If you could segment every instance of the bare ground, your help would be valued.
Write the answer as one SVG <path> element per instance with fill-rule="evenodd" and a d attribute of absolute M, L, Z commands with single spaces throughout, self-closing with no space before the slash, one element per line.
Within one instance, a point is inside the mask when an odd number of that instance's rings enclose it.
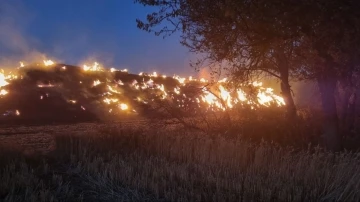
<path fill-rule="evenodd" d="M 87 123 L 69 124 L 47 125 L 42 126 L 38 125 L 34 125 L 4 126 L 0 128 L 0 146 L 13 150 L 20 151 L 24 154 L 42 153 L 43 154 L 55 149 L 55 135 L 70 134 L 89 135 L 98 133 L 99 131 L 106 130 L 110 128 L 114 128 L 118 129 L 125 128 L 137 128 L 141 127 L 145 129 L 149 125 L 147 121 L 140 120 L 138 121 L 115 122 L 109 123 Z"/>

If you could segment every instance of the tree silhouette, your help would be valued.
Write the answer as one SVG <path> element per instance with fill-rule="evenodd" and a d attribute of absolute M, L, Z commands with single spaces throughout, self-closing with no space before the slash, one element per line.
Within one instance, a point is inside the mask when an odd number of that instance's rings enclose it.
<path fill-rule="evenodd" d="M 146 21 L 137 19 L 137 24 L 140 29 L 163 36 L 167 36 L 177 31 L 181 32 L 181 43 L 194 52 L 205 56 L 197 65 L 206 60 L 211 64 L 224 62 L 232 77 L 236 81 L 245 81 L 258 75 L 267 74 L 280 79 L 282 93 L 285 100 L 289 117 L 296 116 L 296 109 L 292 98 L 289 80 L 313 80 L 318 83 L 321 95 L 324 122 L 324 133 L 325 143 L 328 149 L 335 151 L 341 150 L 341 137 L 339 131 L 337 109 L 334 94 L 338 81 L 345 81 L 357 68 L 359 53 L 359 16 L 358 11 L 360 7 L 359 2 L 354 0 L 339 1 L 335 0 L 274 0 L 270 1 L 264 0 L 134 0 L 142 5 L 157 7 L 158 11 L 147 15 Z M 159 24 L 164 26 L 158 28 Z"/>

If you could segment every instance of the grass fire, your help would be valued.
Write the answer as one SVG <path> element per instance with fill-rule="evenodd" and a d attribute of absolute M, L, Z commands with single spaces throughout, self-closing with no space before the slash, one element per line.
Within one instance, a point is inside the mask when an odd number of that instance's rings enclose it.
<path fill-rule="evenodd" d="M 13 0 L 0 2 L 0 202 L 137 201 L 215 202 L 282 201 L 300 202 L 307 201 L 360 201 L 360 91 L 360 3 L 355 0 L 293 0 L 200 0 L 66 1 L 35 1 Z"/>
<path fill-rule="evenodd" d="M 154 72 L 150 74 L 142 73 L 138 75 L 130 73 L 126 70 L 106 69 L 96 62 L 91 65 L 84 65 L 80 67 L 56 63 L 51 60 L 44 60 L 43 63 L 24 65 L 23 61 L 16 72 L 0 73 L 2 117 L 3 121 L 49 121 L 74 120 L 90 121 L 105 118 L 116 120 L 125 116 L 146 116 L 148 110 L 152 110 L 152 114 L 161 112 L 156 109 L 156 105 L 170 104 L 175 109 L 180 109 L 189 116 L 195 116 L 199 114 L 219 112 L 236 107 L 246 106 L 254 110 L 263 107 L 275 106 L 280 107 L 285 105 L 283 98 L 273 93 L 273 89 L 263 87 L 261 82 L 255 81 L 236 88 L 225 84 L 226 78 L 214 83 L 205 79 L 183 78 L 178 76 L 168 77 Z M 105 111 L 109 113 L 104 116 Z M 15 111 L 21 112 L 21 115 Z M 9 116 L 12 114 L 17 116 Z"/>

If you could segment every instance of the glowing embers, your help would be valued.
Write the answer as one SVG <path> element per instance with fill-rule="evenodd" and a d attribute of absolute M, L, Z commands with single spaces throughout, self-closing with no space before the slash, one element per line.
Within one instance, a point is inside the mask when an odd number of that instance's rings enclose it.
<path fill-rule="evenodd" d="M 128 105 L 123 103 L 122 102 L 119 106 L 120 109 L 124 111 L 129 109 Z"/>
<path fill-rule="evenodd" d="M 121 92 L 117 90 L 113 87 L 109 85 L 107 85 L 109 92 L 117 94 L 121 94 Z"/>
<path fill-rule="evenodd" d="M 44 84 L 41 83 L 37 85 L 37 87 L 42 88 L 52 88 L 56 86 L 50 83 L 46 84 Z"/>
<path fill-rule="evenodd" d="M 209 110 L 210 108 L 212 111 L 217 110 L 224 110 L 228 107 L 223 103 L 223 100 L 218 96 L 214 93 L 209 90 L 211 89 L 204 88 L 203 91 L 203 95 L 201 96 L 201 100 L 209 106 Z"/>
<path fill-rule="evenodd" d="M 160 90 L 162 95 L 161 94 L 161 99 L 166 99 L 168 95 L 163 84 L 159 85 L 155 85 L 158 87 L 156 88 Z"/>
<path fill-rule="evenodd" d="M 202 78 L 200 80 L 201 83 L 207 83 L 208 81 L 206 79 Z"/>
<path fill-rule="evenodd" d="M 56 64 L 51 60 L 43 60 L 44 65 L 46 66 L 50 66 Z"/>
<path fill-rule="evenodd" d="M 96 80 L 94 81 L 93 82 L 93 86 L 92 84 L 93 87 L 97 86 L 101 84 L 100 80 Z"/>
<path fill-rule="evenodd" d="M 104 103 L 108 104 L 108 105 L 112 103 L 118 103 L 119 101 L 119 99 L 113 98 L 106 98 L 102 101 L 104 101 Z"/>
<path fill-rule="evenodd" d="M 3 116 L 20 116 L 21 115 L 19 110 L 9 110 L 5 111 L 5 113 L 3 113 Z"/>
<path fill-rule="evenodd" d="M 230 97 L 230 92 L 226 90 L 225 89 L 221 84 L 219 87 L 220 92 L 220 96 L 222 100 L 226 102 L 227 107 L 231 108 L 233 107 L 232 100 L 231 95 Z"/>
<path fill-rule="evenodd" d="M 186 78 L 183 78 L 178 76 L 174 76 L 173 78 L 179 81 L 180 84 L 185 85 Z"/>
<path fill-rule="evenodd" d="M 219 83 L 217 87 L 212 89 L 214 92 L 207 88 L 204 88 L 201 96 L 201 100 L 208 105 L 211 110 L 225 110 L 228 108 L 233 108 L 237 104 L 245 105 L 250 105 L 253 110 L 256 107 L 265 106 L 263 107 L 268 107 L 274 104 L 277 106 L 281 106 L 285 105 L 284 99 L 279 96 L 274 94 L 272 88 L 263 88 L 261 82 L 254 82 L 249 85 L 250 88 L 255 88 L 256 90 L 255 97 L 248 96 L 243 89 L 227 89 Z M 226 82 L 225 78 L 222 82 Z"/>
<path fill-rule="evenodd" d="M 0 87 L 3 87 L 8 85 L 9 84 L 6 80 L 6 78 L 3 72 L 0 72 Z"/>
<path fill-rule="evenodd" d="M 157 72 L 154 72 L 150 75 L 148 76 L 152 77 L 158 77 L 158 76 Z"/>
<path fill-rule="evenodd" d="M 8 91 L 4 89 L 1 89 L 0 91 L 0 95 L 7 95 L 8 93 Z"/>
<path fill-rule="evenodd" d="M 17 75 L 12 73 L 13 72 L 9 72 L 6 76 L 3 69 L 1 69 L 0 75 L 0 96 L 4 96 L 8 94 L 9 92 L 9 91 L 5 89 L 1 89 L 2 88 L 9 85 L 12 80 L 14 80 L 18 79 L 18 76 Z"/>
<path fill-rule="evenodd" d="M 20 67 L 24 67 L 25 66 L 24 62 L 20 61 L 20 63 L 19 61 Z"/>
<path fill-rule="evenodd" d="M 180 93 L 180 89 L 181 88 L 177 87 L 175 89 L 174 87 L 174 92 L 179 95 Z"/>
<path fill-rule="evenodd" d="M 240 89 L 238 89 L 237 92 L 238 96 L 237 99 L 241 102 L 243 102 L 247 100 L 246 95 L 244 91 Z"/>
<path fill-rule="evenodd" d="M 118 80 L 117 83 L 118 84 L 122 86 L 123 85 L 125 84 L 120 80 Z"/>
<path fill-rule="evenodd" d="M 103 71 L 103 68 L 98 64 L 100 63 L 94 62 L 95 63 L 91 66 L 84 64 L 83 66 L 83 70 L 86 71 Z"/>
<path fill-rule="evenodd" d="M 283 98 L 274 94 L 273 91 L 273 89 L 269 88 L 259 90 L 257 97 L 258 97 L 258 102 L 262 105 L 266 106 L 270 106 L 271 104 L 275 102 L 277 105 L 282 106 L 280 105 L 285 105 L 285 102 Z M 261 91 L 262 90 L 264 91 Z"/>

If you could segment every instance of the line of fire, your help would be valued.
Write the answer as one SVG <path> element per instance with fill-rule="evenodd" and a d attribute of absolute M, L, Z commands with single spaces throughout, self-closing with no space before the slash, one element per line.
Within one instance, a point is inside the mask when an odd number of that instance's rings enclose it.
<path fill-rule="evenodd" d="M 217 81 L 210 81 L 203 78 L 196 79 L 191 76 L 186 78 L 178 76 L 166 76 L 156 72 L 135 74 L 129 73 L 127 69 L 119 70 L 112 68 L 105 68 L 98 63 L 86 64 L 81 67 L 57 63 L 50 60 L 45 60 L 39 63 L 26 64 L 22 61 L 15 71 L 7 71 L 1 70 L 0 77 L 0 106 L 2 123 L 6 123 L 57 122 L 78 122 L 82 121 L 123 120 L 127 118 L 172 118 L 161 106 L 171 106 L 173 110 L 185 117 L 190 117 L 212 113 L 220 113 L 235 108 L 247 108 L 254 110 L 263 107 L 281 107 L 285 105 L 284 99 L 280 96 L 275 94 L 273 89 L 264 87 L 262 82 L 255 81 L 239 86 L 232 86 L 225 77 Z"/>

